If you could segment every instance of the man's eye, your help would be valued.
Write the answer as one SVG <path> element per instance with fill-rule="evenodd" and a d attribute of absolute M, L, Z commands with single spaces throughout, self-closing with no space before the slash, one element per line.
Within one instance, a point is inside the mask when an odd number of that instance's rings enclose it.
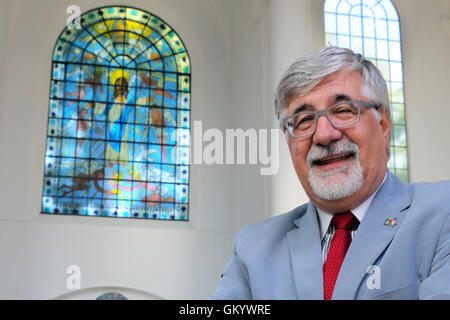
<path fill-rule="evenodd" d="M 311 116 L 307 116 L 309 117 L 303 117 L 305 118 L 301 119 L 301 122 L 306 122 L 314 120 L 313 119 L 313 117 Z"/>
<path fill-rule="evenodd" d="M 341 106 L 331 110 L 330 114 L 332 115 L 341 116 L 353 116 L 357 114 L 358 113 L 358 109 L 357 108 L 353 108 L 349 106 Z"/>
<path fill-rule="evenodd" d="M 308 124 L 315 119 L 314 118 L 313 116 L 303 116 L 305 117 L 298 118 L 296 124 L 297 122 L 297 127 L 303 125 Z"/>
<path fill-rule="evenodd" d="M 339 108 L 334 111 L 336 113 L 346 113 L 350 112 L 350 113 L 354 111 L 350 108 L 346 107 L 347 108 Z"/>

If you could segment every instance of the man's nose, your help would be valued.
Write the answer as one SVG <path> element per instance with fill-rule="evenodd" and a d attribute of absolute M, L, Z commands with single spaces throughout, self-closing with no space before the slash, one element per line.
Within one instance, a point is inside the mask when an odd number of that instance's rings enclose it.
<path fill-rule="evenodd" d="M 320 116 L 317 121 L 316 130 L 313 136 L 313 144 L 326 146 L 333 142 L 338 140 L 342 138 L 342 134 L 341 130 L 335 128 L 326 116 Z"/>

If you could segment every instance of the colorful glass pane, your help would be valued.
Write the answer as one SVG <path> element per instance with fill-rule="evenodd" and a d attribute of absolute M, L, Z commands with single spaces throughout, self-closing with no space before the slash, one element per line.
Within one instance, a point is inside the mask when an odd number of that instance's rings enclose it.
<path fill-rule="evenodd" d="M 397 12 L 390 0 L 326 0 L 324 6 L 325 40 L 327 45 L 349 48 L 369 59 L 380 69 L 387 83 L 391 102 L 391 113 L 394 125 L 391 131 L 392 136 L 391 143 L 391 156 L 388 166 L 391 170 L 406 182 L 409 180 L 407 154 L 406 128 L 403 93 L 403 75 L 401 51 L 400 27 Z"/>
<path fill-rule="evenodd" d="M 78 29 L 65 28 L 58 39 L 54 49 L 51 80 L 42 208 L 43 213 L 139 218 L 188 220 L 189 190 L 190 119 L 190 60 L 182 40 L 170 26 L 157 16 L 138 9 L 121 6 L 111 6 L 92 10 L 82 15 Z"/>

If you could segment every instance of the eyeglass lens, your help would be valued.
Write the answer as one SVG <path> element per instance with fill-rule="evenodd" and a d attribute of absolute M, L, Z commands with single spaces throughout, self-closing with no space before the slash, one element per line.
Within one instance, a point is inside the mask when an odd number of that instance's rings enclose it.
<path fill-rule="evenodd" d="M 350 125 L 354 123 L 358 120 L 358 107 L 355 103 L 349 102 L 344 102 L 346 103 L 338 104 L 325 110 L 327 117 L 336 128 L 342 128 Z M 318 112 L 303 112 L 288 118 L 287 122 L 289 131 L 295 136 L 305 136 L 311 134 L 315 131 L 317 121 L 320 111 Z"/>

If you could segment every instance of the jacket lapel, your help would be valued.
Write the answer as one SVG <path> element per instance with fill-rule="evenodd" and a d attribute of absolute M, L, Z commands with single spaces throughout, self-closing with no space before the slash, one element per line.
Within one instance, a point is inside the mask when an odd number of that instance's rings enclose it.
<path fill-rule="evenodd" d="M 407 186 L 400 179 L 393 175 L 388 171 L 387 177 L 385 182 L 378 192 L 362 221 L 356 233 L 348 250 L 340 271 L 333 293 L 333 299 L 355 299 L 359 288 L 368 271 L 368 267 L 374 264 L 377 259 L 383 252 L 390 243 L 398 230 L 404 216 L 401 212 L 408 208 L 411 202 Z M 395 226 L 385 225 L 386 219 L 397 219 Z"/>
<path fill-rule="evenodd" d="M 320 234 L 317 215 L 313 205 L 309 203 L 305 214 L 293 222 L 298 228 L 287 233 L 287 237 L 291 261 L 298 299 L 323 299 L 323 282 L 322 259 L 322 254 Z"/>

